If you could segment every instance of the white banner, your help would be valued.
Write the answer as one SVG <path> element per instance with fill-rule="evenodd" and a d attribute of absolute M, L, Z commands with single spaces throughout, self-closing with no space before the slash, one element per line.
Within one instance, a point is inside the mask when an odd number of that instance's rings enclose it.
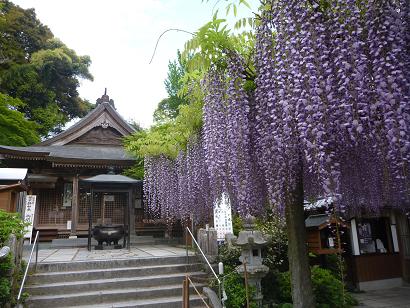
<path fill-rule="evenodd" d="M 29 224 L 26 228 L 24 238 L 30 238 L 30 243 L 31 241 L 34 220 L 34 219 L 36 204 L 36 195 L 27 195 L 26 198 L 24 217 L 24 221 Z"/>
<path fill-rule="evenodd" d="M 233 233 L 232 219 L 231 206 L 230 201 L 227 195 L 223 194 L 220 201 L 214 204 L 214 226 L 217 231 L 217 235 L 218 241 L 225 241 L 225 234 L 229 233 Z"/>

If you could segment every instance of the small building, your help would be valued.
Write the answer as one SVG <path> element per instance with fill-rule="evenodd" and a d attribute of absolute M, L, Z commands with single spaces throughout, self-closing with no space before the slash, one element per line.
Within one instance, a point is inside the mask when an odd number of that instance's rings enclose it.
<path fill-rule="evenodd" d="M 0 209 L 9 212 L 18 212 L 22 214 L 24 205 L 26 192 L 28 188 L 27 177 L 27 168 L 0 168 Z"/>
<path fill-rule="evenodd" d="M 88 232 L 88 212 L 90 205 L 90 194 L 82 180 L 101 174 L 106 174 L 110 171 L 119 174 L 134 164 L 134 158 L 127 154 L 123 148 L 122 139 L 136 131 L 120 115 L 115 108 L 114 102 L 106 93 L 97 100 L 96 107 L 87 115 L 71 127 L 59 134 L 36 145 L 24 147 L 0 146 L 0 158 L 7 167 L 20 168 L 27 168 L 30 185 L 29 194 L 37 195 L 37 202 L 34 223 L 34 230 L 40 230 L 40 239 L 47 240 L 72 236 L 86 236 Z M 93 223 L 109 217 L 113 223 L 123 223 L 123 209 L 128 200 L 124 194 L 113 193 L 106 196 L 101 194 L 94 200 Z M 144 230 L 144 212 L 142 198 L 142 181 L 133 189 L 133 203 L 130 220 L 130 227 L 133 231 L 138 224 L 139 231 Z"/>
<path fill-rule="evenodd" d="M 318 214 L 316 215 L 311 215 L 305 220 L 305 224 L 307 231 L 307 235 L 308 251 L 315 254 L 320 255 L 339 253 L 343 253 L 342 244 L 345 232 L 349 228 L 347 224 L 343 222 L 340 218 L 336 218 L 329 214 Z"/>
<path fill-rule="evenodd" d="M 364 212 L 359 215 L 345 217 L 343 221 L 332 219 L 325 209 L 332 206 L 332 201 L 322 199 L 315 203 L 306 204 L 305 211 L 308 216 L 306 220 L 308 251 L 321 255 L 332 253 L 342 253 L 346 261 L 348 278 L 358 290 L 370 290 L 400 286 L 404 283 L 410 283 L 410 228 L 409 217 L 402 212 L 391 208 L 387 208 L 377 214 Z M 340 227 L 343 245 L 338 245 L 334 232 L 336 222 Z"/>
<path fill-rule="evenodd" d="M 351 251 L 351 256 L 347 259 L 348 265 L 352 270 L 353 275 L 353 279 L 360 290 L 364 290 L 384 288 L 388 287 L 401 286 L 403 282 L 410 282 L 410 233 L 409 220 L 403 212 L 388 209 L 377 215 L 365 214 L 358 217 L 352 217 L 350 220 L 351 230 L 350 235 Z"/>

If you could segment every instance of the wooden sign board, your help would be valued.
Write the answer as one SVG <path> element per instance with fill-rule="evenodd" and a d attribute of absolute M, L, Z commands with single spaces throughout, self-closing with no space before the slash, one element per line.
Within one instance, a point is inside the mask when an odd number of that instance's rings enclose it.
<path fill-rule="evenodd" d="M 26 198 L 24 216 L 24 221 L 30 225 L 26 226 L 25 231 L 24 238 L 29 238 L 31 243 L 33 226 L 35 214 L 36 202 L 36 195 L 27 195 Z"/>

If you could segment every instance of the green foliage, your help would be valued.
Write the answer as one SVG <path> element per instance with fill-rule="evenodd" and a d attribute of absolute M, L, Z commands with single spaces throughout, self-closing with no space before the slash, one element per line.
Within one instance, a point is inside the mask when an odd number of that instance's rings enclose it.
<path fill-rule="evenodd" d="M 254 50 L 254 34 L 250 31 L 244 31 L 238 34 L 232 34 L 227 25 L 225 19 L 218 18 L 216 12 L 211 21 L 207 23 L 196 32 L 193 38 L 186 43 L 184 51 L 178 55 L 177 61 L 170 62 L 168 66 L 168 75 L 165 84 L 169 97 L 160 102 L 154 116 L 156 123 L 150 129 L 136 133 L 125 139 L 125 149 L 140 161 L 145 156 L 158 156 L 163 155 L 170 158 L 175 158 L 180 151 L 185 151 L 189 141 L 196 138 L 201 131 L 202 125 L 203 94 L 201 84 L 204 75 L 211 65 L 224 69 L 226 65 L 227 58 L 231 52 L 239 52 L 247 63 L 246 74 L 248 78 L 247 89 L 254 89 L 254 70 L 251 64 Z M 142 171 L 142 166 L 140 162 L 131 169 L 130 174 L 140 175 Z M 250 6 L 245 0 L 239 0 L 237 4 L 233 3 L 230 9 L 237 11 L 236 5 Z M 247 19 L 246 23 L 252 22 Z M 241 25 L 245 23 L 242 19 Z"/>
<path fill-rule="evenodd" d="M 7 276 L 9 272 L 13 269 L 12 258 L 13 260 L 12 254 L 8 254 L 0 263 L 0 274 L 3 276 Z"/>
<path fill-rule="evenodd" d="M 187 72 L 197 70 L 201 72 L 206 72 L 212 65 L 222 69 L 226 68 L 226 64 L 227 56 L 232 52 L 239 53 L 247 62 L 247 67 L 246 74 L 250 79 L 254 79 L 254 70 L 251 63 L 252 57 L 254 53 L 254 44 L 255 38 L 252 31 L 245 31 L 238 34 L 234 34 L 227 28 L 226 19 L 219 19 L 216 13 L 212 20 L 204 25 L 196 32 L 194 37 L 185 44 L 185 49 L 181 55 L 187 62 Z"/>
<path fill-rule="evenodd" d="M 240 231 L 244 229 L 244 223 L 242 219 L 238 214 L 234 214 L 232 219 L 233 231 L 234 235 L 238 235 Z"/>
<path fill-rule="evenodd" d="M 348 293 L 344 291 L 343 283 L 335 277 L 329 270 L 314 266 L 312 269 L 312 280 L 317 306 L 319 308 L 337 308 L 350 307 L 357 304 L 356 300 Z M 292 301 L 291 295 L 290 272 L 285 272 L 279 275 L 279 279 L 280 301 L 288 303 Z"/>
<path fill-rule="evenodd" d="M 147 155 L 155 156 L 164 155 L 170 157 L 176 157 L 178 150 L 178 142 L 174 139 L 174 135 L 172 132 L 173 126 L 169 123 L 165 123 L 163 124 L 158 124 L 152 127 L 148 130 L 137 132 L 132 135 L 127 137 L 124 139 L 125 145 L 126 150 L 130 153 L 137 157 L 142 158 Z"/>
<path fill-rule="evenodd" d="M 181 150 L 185 151 L 190 138 L 194 138 L 196 134 L 198 134 L 202 125 L 202 104 L 197 102 L 186 105 L 180 106 L 180 111 L 175 120 L 154 125 L 149 130 L 139 131 L 128 137 L 124 141 L 126 150 L 137 158 L 142 158 L 145 156 L 157 156 L 164 155 L 171 158 L 175 158 Z"/>
<path fill-rule="evenodd" d="M 179 111 L 179 106 L 186 103 L 187 102 L 183 99 L 177 96 L 171 96 L 160 101 L 154 113 L 154 121 L 158 123 L 169 121 L 171 119 L 173 119 L 178 115 Z"/>
<path fill-rule="evenodd" d="M 13 98 L 7 95 L 0 93 L 0 144 L 4 145 L 27 146 L 39 142 L 41 137 L 36 133 L 37 123 L 27 120 L 22 113 L 17 110 L 17 108 L 24 108 L 24 104 L 21 100 Z"/>
<path fill-rule="evenodd" d="M 265 236 L 269 238 L 269 242 L 266 248 L 266 254 L 264 260 L 264 264 L 268 266 L 271 272 L 284 271 L 288 270 L 288 245 L 285 221 L 284 218 L 271 210 L 268 210 L 267 214 L 261 219 L 257 219 L 256 224 L 256 228 L 262 232 Z"/>
<path fill-rule="evenodd" d="M 19 214 L 17 213 L 10 213 L 3 210 L 0 210 L 0 246 L 4 246 L 7 241 L 8 241 L 9 237 L 11 234 L 15 234 L 17 238 L 21 238 L 23 236 L 25 225 L 24 221 L 21 219 Z"/>
<path fill-rule="evenodd" d="M 329 254 L 324 256 L 325 260 L 324 262 L 325 264 L 325 268 L 329 270 L 335 276 L 336 276 L 340 277 L 341 273 L 345 273 L 346 271 L 346 263 L 342 256 L 339 254 Z"/>
<path fill-rule="evenodd" d="M 6 212 L 0 209 L 0 247 L 3 247 L 7 242 L 11 234 L 15 234 L 20 239 L 23 235 L 25 224 L 19 216 L 19 214 Z M 0 305 L 13 302 L 13 287 L 11 283 L 12 279 L 11 274 L 14 267 L 14 259 L 11 253 L 8 256 L 0 261 Z"/>
<path fill-rule="evenodd" d="M 51 132 L 58 132 L 65 123 L 73 118 L 83 116 L 91 109 L 91 105 L 86 101 L 80 98 L 77 89 L 79 85 L 79 79 L 93 80 L 88 68 L 91 62 L 89 56 L 79 56 L 60 41 L 54 37 L 50 30 L 37 19 L 33 9 L 25 10 L 6 0 L 0 8 L 0 44 L 2 48 L 0 54 L 0 92 L 19 99 L 24 103 L 15 108 L 22 113 L 26 119 L 38 123 L 35 129 L 41 136 L 47 136 Z"/>
<path fill-rule="evenodd" d="M 11 291 L 11 283 L 9 278 L 0 275 L 0 304 L 5 304 L 10 302 L 11 298 L 10 299 Z"/>
<path fill-rule="evenodd" d="M 245 287 L 244 280 L 240 274 L 239 274 L 233 269 L 226 267 L 225 269 L 227 273 L 224 279 L 224 285 L 228 300 L 225 303 L 227 308 L 246 307 L 246 291 Z M 248 290 L 250 298 L 250 308 L 257 308 L 256 304 L 252 300 L 253 296 L 255 292 L 254 288 L 249 286 Z"/>
<path fill-rule="evenodd" d="M 239 247 L 235 246 L 230 246 L 226 244 L 223 245 L 219 247 L 218 258 L 218 262 L 222 262 L 224 265 L 224 267 L 231 268 L 233 268 L 241 264 L 239 260 L 239 258 L 241 254 L 241 250 Z"/>
<path fill-rule="evenodd" d="M 53 35 L 47 26 L 44 26 L 36 17 L 34 9 L 29 9 L 25 10 L 7 0 L 1 2 L 0 11 L 0 33 L 2 33 L 0 40 L 1 52 L 3 57 L 3 61 L 0 61 L 0 68 L 5 68 L 14 63 L 22 64 L 25 63 L 31 54 L 43 48 L 47 40 L 53 37 Z"/>
<path fill-rule="evenodd" d="M 2 307 L 2 304 L 10 303 L 14 303 L 13 292 L 14 287 L 12 284 L 13 279 L 12 275 L 14 267 L 14 259 L 12 254 L 10 253 L 8 256 L 0 261 L 0 307 Z"/>
<path fill-rule="evenodd" d="M 135 179 L 143 180 L 144 176 L 144 161 L 142 158 L 138 157 L 137 156 L 135 164 L 131 167 L 125 170 L 124 169 L 123 175 L 131 177 Z"/>
<path fill-rule="evenodd" d="M 164 82 L 165 87 L 168 94 L 168 98 L 163 99 L 158 105 L 158 106 L 154 113 L 154 118 L 155 122 L 159 123 L 168 121 L 177 117 L 179 113 L 179 106 L 188 104 L 187 98 L 182 94 L 180 92 L 183 86 L 183 81 L 182 79 L 186 72 L 186 62 L 182 60 L 180 52 L 178 50 L 177 56 L 177 60 L 170 61 L 168 65 L 168 71 L 167 78 Z"/>
<path fill-rule="evenodd" d="M 223 262 L 224 266 L 224 271 L 223 282 L 226 294 L 228 299 L 225 303 L 227 308 L 245 307 L 246 301 L 246 293 L 244 280 L 241 275 L 236 272 L 236 268 L 241 264 L 239 258 L 241 251 L 238 247 L 232 246 L 224 245 L 219 248 L 219 250 L 217 262 Z M 250 298 L 252 298 L 254 291 L 251 287 L 250 290 Z"/>

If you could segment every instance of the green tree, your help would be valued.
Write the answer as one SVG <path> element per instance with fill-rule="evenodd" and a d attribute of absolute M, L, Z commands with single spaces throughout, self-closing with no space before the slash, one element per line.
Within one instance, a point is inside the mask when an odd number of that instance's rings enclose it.
<path fill-rule="evenodd" d="M 36 132 L 37 124 L 24 118 L 23 114 L 17 110 L 18 106 L 23 108 L 24 104 L 21 100 L 12 98 L 10 96 L 0 93 L 0 144 L 7 145 L 26 146 L 41 141 L 38 135 Z"/>
<path fill-rule="evenodd" d="M 25 10 L 7 0 L 0 2 L 0 41 L 2 62 L 0 60 L 0 68 L 2 69 L 6 68 L 15 63 L 22 64 L 27 63 L 27 61 L 33 53 L 43 48 L 48 40 L 54 36 L 47 26 L 43 25 L 36 17 L 34 9 L 29 9 Z"/>
<path fill-rule="evenodd" d="M 27 119 L 34 121 L 38 124 L 37 129 L 41 136 L 47 136 L 51 133 L 59 132 L 66 122 L 74 118 L 83 116 L 91 109 L 91 104 L 79 97 L 77 89 L 79 85 L 79 79 L 85 79 L 92 80 L 93 78 L 88 69 L 91 62 L 89 56 L 79 56 L 60 41 L 54 37 L 50 30 L 37 19 L 33 9 L 25 10 L 6 0 L 0 6 L 0 45 L 2 49 L 0 55 L 0 91 L 12 97 L 20 99 L 24 104 L 17 105 L 17 110 L 23 113 Z"/>
<path fill-rule="evenodd" d="M 180 94 L 183 84 L 183 77 L 186 72 L 186 63 L 182 59 L 181 54 L 178 50 L 177 56 L 177 60 L 171 61 L 169 62 L 168 67 L 167 79 L 164 82 L 165 87 L 168 94 L 168 97 L 160 101 L 157 108 L 154 113 L 154 118 L 155 122 L 163 122 L 172 119 L 176 118 L 179 113 L 179 106 L 189 104 L 185 96 Z"/>

